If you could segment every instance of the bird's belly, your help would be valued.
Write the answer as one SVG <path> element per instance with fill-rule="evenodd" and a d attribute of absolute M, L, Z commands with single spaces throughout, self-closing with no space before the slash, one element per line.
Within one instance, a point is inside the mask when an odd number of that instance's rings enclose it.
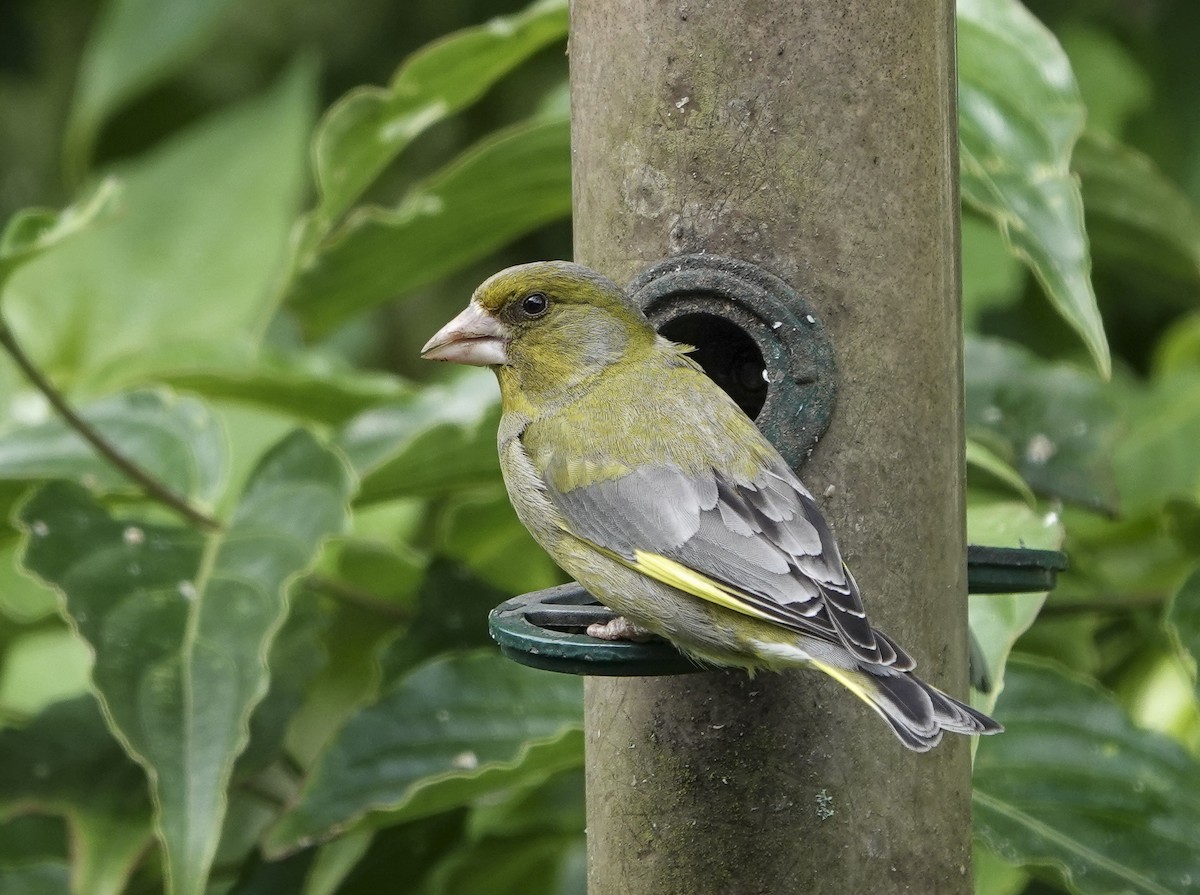
<path fill-rule="evenodd" d="M 726 621 L 729 611 L 714 607 L 692 595 L 655 580 L 619 562 L 567 531 L 561 514 L 545 494 L 543 483 L 518 437 L 503 432 L 498 444 L 501 469 L 512 506 L 523 525 L 554 561 L 602 603 L 640 627 L 666 638 L 691 655 L 718 664 L 751 667 L 763 664 L 747 653 L 742 639 Z M 739 618 L 742 628 L 752 619 Z"/>

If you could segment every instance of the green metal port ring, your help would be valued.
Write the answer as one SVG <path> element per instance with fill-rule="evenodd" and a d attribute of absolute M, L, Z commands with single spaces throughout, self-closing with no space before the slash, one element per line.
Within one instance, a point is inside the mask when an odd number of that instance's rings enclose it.
<path fill-rule="evenodd" d="M 573 583 L 516 597 L 495 608 L 489 615 L 490 634 L 508 658 L 531 667 L 565 673 L 608 676 L 648 676 L 682 674 L 701 671 L 705 668 L 660 639 L 647 642 L 605 641 L 586 636 L 587 626 L 608 621 L 616 615 L 577 584 Z M 1054 589 L 1058 572 L 1068 567 L 1065 554 L 1056 551 L 978 546 L 968 546 L 968 591 L 973 594 L 1040 592 Z"/>

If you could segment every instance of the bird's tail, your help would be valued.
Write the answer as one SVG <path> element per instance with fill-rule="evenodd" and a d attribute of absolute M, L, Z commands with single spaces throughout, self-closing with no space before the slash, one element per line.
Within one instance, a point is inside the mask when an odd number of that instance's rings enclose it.
<path fill-rule="evenodd" d="M 820 669 L 837 680 L 858 696 L 887 721 L 896 735 L 907 748 L 920 752 L 928 751 L 940 742 L 943 731 L 965 734 L 991 734 L 1001 732 L 1004 728 L 992 718 L 940 691 L 909 672 L 881 666 L 862 666 L 852 671 L 821 662 L 815 662 Z"/>

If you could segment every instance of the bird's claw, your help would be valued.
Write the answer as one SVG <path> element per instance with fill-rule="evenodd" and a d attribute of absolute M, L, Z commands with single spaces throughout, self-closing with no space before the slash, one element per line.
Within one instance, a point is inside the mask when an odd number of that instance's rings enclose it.
<path fill-rule="evenodd" d="M 654 637 L 652 633 L 638 626 L 622 616 L 618 616 L 605 623 L 594 623 L 588 626 L 586 632 L 588 636 L 598 639 L 613 641 L 622 641 L 645 642 Z"/>

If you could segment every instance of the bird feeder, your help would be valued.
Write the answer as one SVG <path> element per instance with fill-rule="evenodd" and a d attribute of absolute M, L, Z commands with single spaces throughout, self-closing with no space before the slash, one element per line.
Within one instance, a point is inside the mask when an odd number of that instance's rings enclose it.
<path fill-rule="evenodd" d="M 954 3 L 950 0 L 924 2 L 795 0 L 572 0 L 570 31 L 574 260 L 627 283 L 668 337 L 696 345 L 698 361 L 746 408 L 793 466 L 822 438 L 803 467 L 803 478 L 823 506 L 875 622 L 919 658 L 922 676 L 958 695 L 967 685 L 966 558 L 964 482 Z M 919 756 L 897 745 L 868 710 L 823 676 L 802 671 L 749 677 L 738 671 L 646 675 L 687 665 L 665 644 L 590 643 L 575 624 L 596 611 L 561 591 L 497 610 L 494 629 L 511 653 L 546 665 L 553 657 L 634 674 L 584 678 L 589 895 L 696 895 L 876 892 L 971 893 L 970 748 L 961 736 Z M 1020 556 L 1016 572 L 1044 580 L 1060 562 Z M 990 587 L 1014 569 L 991 554 Z M 551 656 L 573 642 L 583 653 Z"/>

